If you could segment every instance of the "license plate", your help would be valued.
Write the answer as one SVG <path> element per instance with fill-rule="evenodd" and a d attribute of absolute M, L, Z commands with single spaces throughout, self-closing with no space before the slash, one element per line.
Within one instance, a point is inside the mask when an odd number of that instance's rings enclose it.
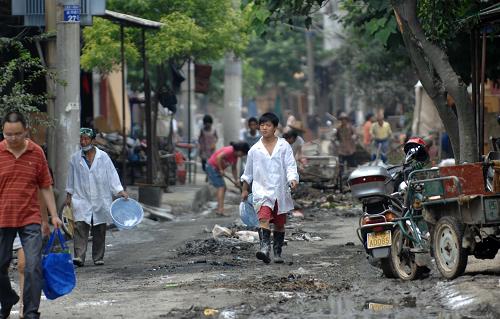
<path fill-rule="evenodd" d="M 369 304 L 369 310 L 371 310 L 375 312 L 378 312 L 390 310 L 394 308 L 394 306 L 390 304 L 372 303 L 371 301 Z"/>
<path fill-rule="evenodd" d="M 380 247 L 391 246 L 392 240 L 391 236 L 391 232 L 392 231 L 388 230 L 383 232 L 368 233 L 367 236 L 367 248 L 370 249 L 376 248 Z"/>

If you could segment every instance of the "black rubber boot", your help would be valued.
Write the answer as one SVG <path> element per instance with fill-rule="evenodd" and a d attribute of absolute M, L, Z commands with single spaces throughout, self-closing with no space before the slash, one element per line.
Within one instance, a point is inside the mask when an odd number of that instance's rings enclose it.
<path fill-rule="evenodd" d="M 270 240 L 271 232 L 269 229 L 261 228 L 259 230 L 260 246 L 260 250 L 256 253 L 256 257 L 260 260 L 261 260 L 267 264 L 271 262 L 270 255 Z"/>
<path fill-rule="evenodd" d="M 275 231 L 273 233 L 274 239 L 273 243 L 274 259 L 273 259 L 275 263 L 284 263 L 284 261 L 281 256 L 283 243 L 284 243 L 285 232 L 281 232 Z"/>

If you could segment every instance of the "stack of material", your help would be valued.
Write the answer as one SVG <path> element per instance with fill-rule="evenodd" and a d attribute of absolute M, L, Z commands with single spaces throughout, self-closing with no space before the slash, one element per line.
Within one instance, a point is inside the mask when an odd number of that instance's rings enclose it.
<path fill-rule="evenodd" d="M 106 152 L 110 157 L 114 161 L 118 161 L 120 158 L 120 154 L 122 154 L 123 146 L 123 139 L 121 135 L 117 133 L 110 133 L 106 134 L 102 133 L 96 136 L 95 143 L 98 148 Z"/>

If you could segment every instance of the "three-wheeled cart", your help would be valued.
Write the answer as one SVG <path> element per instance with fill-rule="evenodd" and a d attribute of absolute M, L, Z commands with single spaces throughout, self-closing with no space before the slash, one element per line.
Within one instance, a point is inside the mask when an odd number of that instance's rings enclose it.
<path fill-rule="evenodd" d="M 500 162 L 494 160 L 495 153 L 491 153 L 486 159 L 484 163 L 474 163 L 443 167 L 429 171 L 434 177 L 422 179 L 420 182 L 422 187 L 422 194 L 423 216 L 429 228 L 431 239 L 431 253 L 434 257 L 438 269 L 445 278 L 452 279 L 462 274 L 467 266 L 468 256 L 472 255 L 479 259 L 494 259 L 500 247 L 500 189 L 494 187 L 496 181 L 498 185 L 500 169 Z"/>

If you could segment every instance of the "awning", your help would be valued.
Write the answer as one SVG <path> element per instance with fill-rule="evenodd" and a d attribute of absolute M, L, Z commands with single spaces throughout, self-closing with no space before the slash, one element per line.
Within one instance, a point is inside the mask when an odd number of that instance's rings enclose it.
<path fill-rule="evenodd" d="M 160 29 L 164 24 L 160 22 L 150 20 L 138 17 L 117 12 L 109 10 L 105 10 L 105 15 L 101 17 L 109 20 L 118 22 L 127 26 L 143 28 Z"/>

